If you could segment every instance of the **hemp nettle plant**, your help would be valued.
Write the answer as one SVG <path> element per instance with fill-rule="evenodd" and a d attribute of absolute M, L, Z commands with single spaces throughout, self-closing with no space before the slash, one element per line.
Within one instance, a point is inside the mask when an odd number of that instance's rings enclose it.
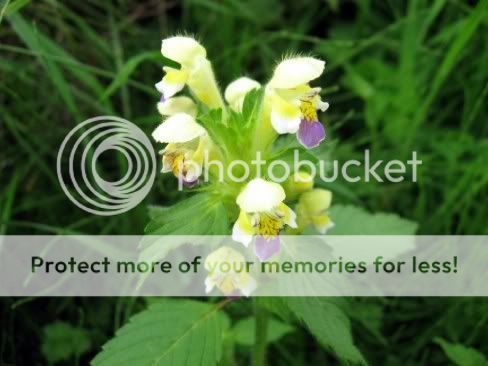
<path fill-rule="evenodd" d="M 162 95 L 157 107 L 164 120 L 152 134 L 155 141 L 165 145 L 160 152 L 162 159 L 162 172 L 174 175 L 180 185 L 194 194 L 170 207 L 152 207 L 150 211 L 151 221 L 146 228 L 147 235 L 232 235 L 232 239 L 252 249 L 258 260 L 263 261 L 280 255 L 280 235 L 319 234 L 378 234 L 413 234 L 416 225 L 393 215 L 372 215 L 358 207 L 338 205 L 331 207 L 332 195 L 329 190 L 315 187 L 308 170 L 293 171 L 292 157 L 297 150 L 310 161 L 317 161 L 328 153 L 321 145 L 326 141 L 326 131 L 319 119 L 318 112 L 325 112 L 330 105 L 321 98 L 321 87 L 310 85 L 324 73 L 325 62 L 310 56 L 288 56 L 277 64 L 268 82 L 264 85 L 247 77 L 241 77 L 234 81 L 221 93 L 205 48 L 191 36 L 176 36 L 162 40 L 162 55 L 174 63 L 163 68 L 165 75 L 155 86 Z M 290 333 L 298 332 L 300 324 L 304 324 L 317 341 L 344 364 L 367 364 L 364 358 L 353 342 L 349 317 L 351 310 L 348 300 L 313 297 L 271 298 L 255 297 L 252 302 L 245 298 L 255 291 L 256 283 L 247 273 L 222 273 L 210 270 L 204 285 L 207 292 L 216 291 L 225 298 L 208 301 L 159 299 L 124 326 L 93 361 L 93 365 L 235 365 L 234 347 L 251 347 L 253 364 L 257 366 L 266 364 L 266 347 Z M 287 168 L 292 174 L 284 181 L 276 182 L 251 162 L 257 155 L 274 171 Z M 242 254 L 228 247 L 222 247 L 211 253 L 206 261 L 243 261 Z M 231 168 L 232 176 L 221 174 L 220 167 Z M 209 157 L 215 164 L 204 165 L 204 156 Z"/>
<path fill-rule="evenodd" d="M 313 182 L 306 172 L 294 172 L 283 186 L 257 171 L 250 171 L 249 164 L 256 155 L 261 156 L 264 162 L 271 165 L 279 159 L 283 164 L 291 151 L 300 147 L 292 140 L 278 145 L 277 136 L 285 134 L 295 134 L 302 150 L 317 148 L 325 138 L 325 129 L 318 117 L 317 110 L 325 111 L 329 104 L 322 101 L 320 95 L 321 87 L 312 87 L 308 84 L 319 77 L 324 71 L 325 62 L 311 57 L 297 57 L 287 58 L 278 64 L 269 82 L 263 88 L 260 83 L 247 77 L 242 77 L 230 83 L 222 97 L 204 48 L 194 38 L 177 36 L 162 41 L 162 55 L 179 63 L 181 68 L 164 67 L 165 75 L 156 87 L 162 96 L 157 108 L 166 119 L 153 133 L 153 138 L 158 142 L 167 144 L 162 151 L 162 172 L 174 174 L 183 186 L 201 191 L 211 206 L 221 206 L 220 210 L 234 222 L 232 233 L 233 239 L 247 246 L 256 235 L 255 254 L 264 261 L 280 250 L 279 234 L 287 230 L 296 234 L 301 232 L 309 224 L 313 224 L 321 234 L 332 226 L 327 211 L 331 202 L 331 192 L 320 189 L 313 190 Z M 284 202 L 307 192 L 303 197 L 299 197 L 300 216 Z M 215 231 L 204 230 L 206 234 L 227 234 L 227 225 L 218 224 Z M 231 176 L 225 178 L 216 169 L 233 167 Z M 174 96 L 187 86 L 192 97 Z M 205 153 L 212 159 L 212 165 L 202 166 Z M 210 181 L 200 185 L 200 178 L 204 170 Z M 193 227 L 189 233 L 201 233 L 201 227 Z"/>

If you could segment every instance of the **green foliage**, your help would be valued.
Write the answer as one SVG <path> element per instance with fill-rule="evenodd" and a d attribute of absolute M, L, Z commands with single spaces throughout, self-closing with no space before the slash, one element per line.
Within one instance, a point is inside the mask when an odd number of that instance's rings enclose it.
<path fill-rule="evenodd" d="M 378 213 L 372 214 L 359 207 L 347 205 L 333 205 L 330 210 L 330 215 L 335 224 L 327 234 L 334 235 L 411 235 L 415 234 L 418 225 L 410 220 L 404 219 L 394 214 Z"/>
<path fill-rule="evenodd" d="M 238 321 L 232 329 L 232 331 L 236 343 L 246 346 L 252 346 L 255 341 L 255 320 L 252 316 Z M 275 319 L 271 318 L 268 322 L 267 337 L 267 342 L 273 342 L 277 341 L 282 337 L 292 332 L 295 329 L 291 326 Z"/>
<path fill-rule="evenodd" d="M 352 301 L 347 308 L 346 312 L 350 319 L 358 322 L 362 326 L 361 328 L 373 335 L 377 341 L 384 345 L 388 344 L 382 333 L 383 317 L 383 306 L 379 303 L 367 300 L 365 301 Z"/>
<path fill-rule="evenodd" d="M 339 359 L 354 364 L 367 364 L 361 353 L 353 343 L 349 320 L 346 315 L 336 303 L 327 298 L 313 297 L 294 297 L 286 300 L 289 307 L 298 319 L 303 322 L 310 331 L 324 347 L 331 350 Z"/>
<path fill-rule="evenodd" d="M 185 300 L 177 301 L 171 300 L 150 306 L 147 310 L 136 315 L 123 327 L 117 332 L 115 337 L 104 346 L 102 352 L 96 356 L 92 362 L 93 366 L 120 365 L 132 365 L 136 366 L 151 365 L 200 365 L 205 366 L 216 365 L 222 354 L 222 348 L 223 336 L 228 325 L 225 314 L 220 311 L 218 306 L 194 301 Z"/>
<path fill-rule="evenodd" d="M 68 323 L 58 321 L 44 327 L 43 332 L 44 336 L 41 348 L 42 353 L 49 363 L 52 364 L 62 361 L 68 361 L 74 358 L 78 358 L 91 349 L 91 341 L 88 333 L 84 328 L 75 327 Z"/>
<path fill-rule="evenodd" d="M 176 235 L 180 234 L 191 235 L 206 235 L 204 234 L 220 235 L 227 234 L 229 225 L 226 212 L 221 202 L 209 193 L 200 193 L 191 197 L 163 210 L 158 208 L 158 214 L 153 207 L 152 213 L 153 217 L 145 229 L 145 233 L 149 235 Z"/>
<path fill-rule="evenodd" d="M 290 311 L 284 298 L 276 297 L 259 297 L 256 299 L 257 305 L 266 308 L 270 312 L 276 315 L 283 320 L 287 322 L 290 322 L 292 318 L 292 315 Z"/>
<path fill-rule="evenodd" d="M 488 361 L 484 355 L 478 351 L 472 348 L 463 345 L 458 343 L 451 343 L 441 338 L 436 338 L 435 342 L 441 346 L 446 355 L 455 365 L 462 366 L 484 366 L 488 365 Z"/>
<path fill-rule="evenodd" d="M 280 1 L 190 0 L 182 2 L 150 2 L 146 1 L 96 2 L 9 0 L 0 4 L 0 140 L 2 144 L 0 163 L 0 232 L 8 234 L 51 233 L 140 234 L 146 221 L 146 202 L 162 205 L 150 211 L 152 220 L 146 233 L 228 233 L 230 224 L 226 212 L 230 202 L 220 202 L 203 191 L 188 198 L 176 191 L 173 177 L 159 175 L 151 196 L 141 206 L 121 216 L 99 218 L 77 209 L 65 197 L 53 172 L 58 146 L 71 127 L 92 115 L 111 114 L 132 118 L 149 135 L 161 118 L 154 109 L 159 96 L 153 86 L 161 76 L 161 64 L 153 64 L 162 38 L 184 31 L 197 35 L 205 45 L 223 86 L 247 70 L 249 76 L 265 82 L 276 62 L 286 53 L 309 53 L 327 60 L 326 73 L 318 85 L 327 85 L 322 96 L 332 107 L 319 117 L 326 125 L 328 140 L 336 142 L 333 153 L 314 148 L 315 157 L 343 160 L 359 157 L 366 146 L 377 158 L 402 158 L 409 147 L 417 150 L 423 162 L 417 183 L 386 184 L 337 182 L 323 186 L 335 192 L 331 213 L 336 225 L 330 234 L 406 234 L 417 232 L 423 234 L 488 234 L 486 197 L 488 148 L 487 102 L 488 92 L 488 42 L 486 0 L 472 2 L 437 0 L 397 1 Z M 454 362 L 486 361 L 477 354 L 487 353 L 487 300 L 482 298 L 448 299 L 427 298 L 363 299 L 344 311 L 351 318 L 355 344 L 373 365 L 433 365 Z M 15 299 L 3 298 L 0 303 L 2 318 L 0 364 L 44 364 L 41 348 L 54 338 L 39 328 L 59 316 L 73 324 L 89 324 L 92 352 L 134 313 L 146 314 L 142 299 Z M 272 345 L 272 364 L 317 365 L 334 363 L 305 331 L 295 331 L 292 337 L 283 337 Z M 227 156 L 239 154 L 246 141 L 237 133 L 238 115 L 221 116 L 219 111 L 201 111 L 199 118 L 216 138 L 233 138 L 236 142 Z M 313 300 L 312 306 L 320 317 L 302 307 L 300 317 L 316 336 L 321 333 L 322 300 Z M 256 302 L 284 320 L 291 318 L 287 299 L 259 298 Z M 235 319 L 250 316 L 249 303 L 242 299 L 233 303 Z M 338 314 L 336 323 L 347 333 L 339 339 L 350 341 L 348 320 Z M 121 170 L 120 162 L 109 161 L 104 167 L 110 172 Z M 248 352 L 239 354 L 233 364 L 246 364 Z M 244 113 L 254 110 L 251 95 L 244 104 Z M 316 337 L 330 350 L 328 333 Z M 205 114 L 211 115 L 222 123 L 209 126 Z M 293 139 L 279 137 L 285 148 Z M 80 355 L 83 365 L 94 355 Z M 74 352 L 64 363 L 73 365 Z M 193 318 L 191 305 L 184 317 Z M 432 346 L 436 336 L 443 347 Z M 341 348 L 354 354 L 350 344 Z M 60 353 L 71 347 L 64 343 Z"/>
<path fill-rule="evenodd" d="M 253 144 L 258 113 L 261 110 L 264 91 L 262 88 L 253 90 L 246 95 L 243 102 L 242 111 L 239 113 L 232 110 L 228 110 L 228 115 L 223 115 L 222 110 L 208 110 L 198 116 L 198 120 L 203 125 L 225 161 L 230 162 L 236 159 L 247 161 L 256 158 L 252 151 L 249 149 Z M 247 146 L 247 149 L 243 149 L 242 146 Z"/>

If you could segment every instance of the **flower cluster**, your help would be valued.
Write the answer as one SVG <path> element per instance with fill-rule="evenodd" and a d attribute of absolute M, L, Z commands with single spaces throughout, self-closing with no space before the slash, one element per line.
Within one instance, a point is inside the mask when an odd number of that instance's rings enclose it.
<path fill-rule="evenodd" d="M 180 67 L 164 67 L 164 77 L 155 86 L 162 96 L 156 107 L 165 120 L 153 131 L 153 137 L 157 142 L 167 144 L 160 152 L 162 156 L 162 173 L 171 173 L 186 187 L 196 187 L 200 182 L 205 168 L 203 162 L 205 152 L 229 165 L 230 160 L 250 155 L 248 149 L 272 157 L 274 141 L 282 134 L 295 134 L 302 148 L 309 149 L 317 147 L 326 137 L 324 126 L 319 120 L 318 111 L 325 111 L 329 105 L 320 98 L 321 87 L 311 87 L 310 82 L 320 77 L 324 70 L 325 62 L 312 57 L 298 57 L 286 58 L 277 65 L 271 78 L 264 86 L 249 77 L 241 77 L 230 83 L 222 96 L 204 47 L 191 36 L 176 36 L 162 40 L 162 55 L 176 62 Z M 296 172 L 293 180 L 279 184 L 257 175 L 243 183 L 216 182 L 213 186 L 206 188 L 231 197 L 234 204 L 227 206 L 229 216 L 235 217 L 231 238 L 247 247 L 254 242 L 254 252 L 261 261 L 265 261 L 279 251 L 281 245 L 279 237 L 281 233 L 297 234 L 312 226 L 321 234 L 332 226 L 327 210 L 331 202 L 331 192 L 320 189 L 313 189 L 313 183 L 304 172 Z M 207 279 L 207 291 L 216 286 L 227 295 L 239 291 L 247 295 L 255 285 L 252 279 L 234 274 L 211 273 Z M 241 259 L 240 254 L 224 246 L 209 256 L 211 260 L 230 258 L 234 260 Z M 259 93 L 259 101 L 250 118 L 245 110 L 249 95 Z M 212 121 L 208 125 L 208 116 L 217 109 L 219 121 Z M 214 131 L 217 124 L 221 130 L 232 131 L 226 134 Z M 187 95 L 178 94 L 186 89 Z"/>

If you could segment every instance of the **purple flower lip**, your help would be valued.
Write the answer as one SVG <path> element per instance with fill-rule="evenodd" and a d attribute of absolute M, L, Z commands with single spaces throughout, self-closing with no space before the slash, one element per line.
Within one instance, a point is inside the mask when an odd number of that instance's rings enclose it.
<path fill-rule="evenodd" d="M 319 121 L 309 121 L 302 118 L 297 135 L 299 141 L 302 145 L 308 149 L 316 147 L 324 140 L 326 135 L 324 127 Z"/>
<path fill-rule="evenodd" d="M 160 100 L 159 103 L 163 103 L 167 100 L 164 95 L 165 94 L 161 94 Z"/>
<path fill-rule="evenodd" d="M 266 238 L 260 235 L 259 234 L 256 238 L 254 246 L 254 252 L 261 262 L 265 261 L 271 257 L 275 254 L 280 251 L 281 246 L 279 236 L 277 235 L 272 237 Z"/>

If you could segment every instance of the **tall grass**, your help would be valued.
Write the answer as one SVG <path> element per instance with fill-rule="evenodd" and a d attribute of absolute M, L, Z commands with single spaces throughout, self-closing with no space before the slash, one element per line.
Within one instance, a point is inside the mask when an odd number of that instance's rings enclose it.
<path fill-rule="evenodd" d="M 224 86 L 247 69 L 252 77 L 262 80 L 283 56 L 292 53 L 311 53 L 328 61 L 321 85 L 326 85 L 324 98 L 331 103 L 326 122 L 329 139 L 335 141 L 333 156 L 341 160 L 359 157 L 364 148 L 370 148 L 375 159 L 404 159 L 415 149 L 423 161 L 418 182 L 397 184 L 371 183 L 350 184 L 340 181 L 326 186 L 335 193 L 334 203 L 354 202 L 375 211 L 394 211 L 419 223 L 421 234 L 488 234 L 488 126 L 486 122 L 488 115 L 488 1 L 437 0 L 433 1 L 293 1 L 263 0 L 107 1 L 12 0 L 3 2 L 0 8 L 0 234 L 49 233 L 137 234 L 142 232 L 148 203 L 170 204 L 178 198 L 172 178 L 160 175 L 151 195 L 140 206 L 125 214 L 109 218 L 90 216 L 71 204 L 62 191 L 54 174 L 57 149 L 69 130 L 89 117 L 106 114 L 116 115 L 132 120 L 149 133 L 160 120 L 155 107 L 158 95 L 153 85 L 162 75 L 161 68 L 165 61 L 158 52 L 161 38 L 180 32 L 194 33 L 203 41 Z M 423 366 L 441 362 L 438 348 L 431 343 L 434 335 L 443 334 L 472 345 L 486 345 L 486 301 L 479 299 L 452 300 L 447 308 L 429 299 L 397 300 L 386 299 L 378 301 L 359 301 L 379 317 L 360 321 L 357 326 L 363 332 L 358 340 L 380 364 L 407 364 L 407 360 Z M 64 300 L 35 300 L 48 305 L 45 323 L 60 313 L 76 321 L 82 318 L 75 310 L 89 308 L 86 300 L 68 299 Z M 36 304 L 18 306 L 17 314 L 26 316 L 26 321 L 15 323 L 10 312 L 4 336 L 18 326 L 40 338 L 40 329 L 34 325 Z M 1 342 L 0 361 L 31 360 L 27 355 L 14 355 L 28 346 L 13 343 L 12 338 Z M 275 349 L 280 358 L 305 359 L 305 347 L 292 356 L 282 344 Z M 115 300 L 117 308 L 115 324 L 123 322 L 126 299 Z M 116 173 L 126 169 L 122 158 L 101 168 Z M 307 344 L 306 336 L 300 336 L 295 344 Z M 14 300 L 5 300 L 6 310 Z M 102 326 L 103 332 L 111 331 L 110 326 Z"/>

